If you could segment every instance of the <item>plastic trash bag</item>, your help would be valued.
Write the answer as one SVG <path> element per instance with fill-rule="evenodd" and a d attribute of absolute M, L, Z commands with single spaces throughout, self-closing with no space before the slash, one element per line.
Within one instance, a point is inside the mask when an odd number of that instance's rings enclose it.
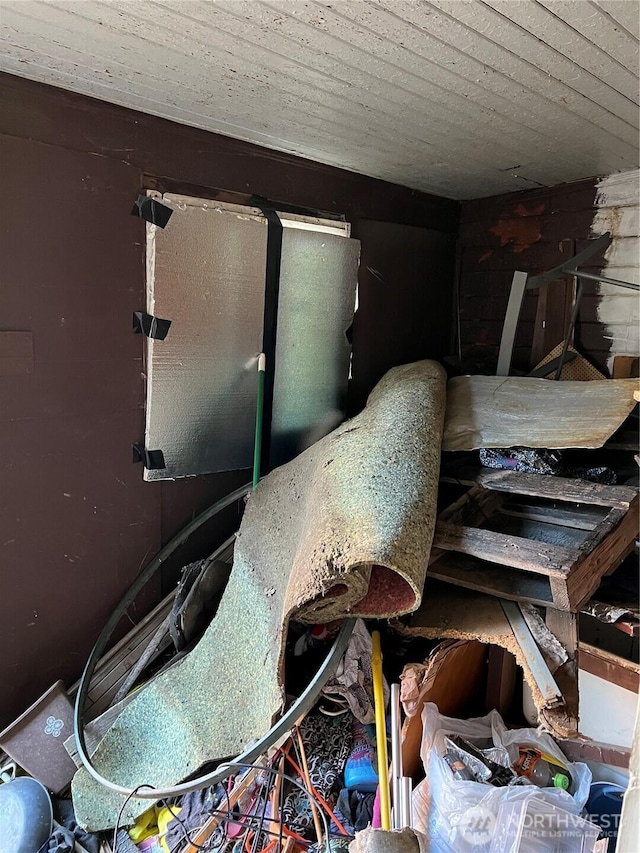
<path fill-rule="evenodd" d="M 442 716 L 434 703 L 426 703 L 422 712 L 423 730 L 421 751 L 426 777 L 415 789 L 413 795 L 414 828 L 428 839 L 427 853 L 494 853 L 513 849 L 504 846 L 504 826 L 498 833 L 498 813 L 504 805 L 522 803 L 523 810 L 528 800 L 534 799 L 543 812 L 576 816 L 580 814 L 588 798 L 592 774 L 586 764 L 568 762 L 553 739 L 548 734 L 532 728 L 509 730 L 496 710 L 484 717 L 466 721 Z M 559 788 L 539 788 L 522 779 L 506 787 L 496 787 L 481 782 L 456 780 L 442 756 L 446 749 L 445 738 L 453 734 L 496 750 L 496 756 L 506 750 L 512 763 L 518 756 L 518 746 L 526 743 L 560 760 L 570 771 L 572 779 L 571 794 Z"/>

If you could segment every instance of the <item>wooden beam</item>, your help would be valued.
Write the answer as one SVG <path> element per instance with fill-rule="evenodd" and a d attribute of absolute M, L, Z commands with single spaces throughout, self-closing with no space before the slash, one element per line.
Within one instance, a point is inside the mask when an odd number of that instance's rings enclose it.
<path fill-rule="evenodd" d="M 565 755 L 571 762 L 583 762 L 588 760 L 626 769 L 629 768 L 631 749 L 620 746 L 579 738 L 557 740 L 558 744 Z"/>
<path fill-rule="evenodd" d="M 635 542 L 640 534 L 640 521 L 639 516 L 640 496 L 637 491 L 627 513 L 612 531 L 609 527 L 611 512 L 605 521 L 606 535 L 590 553 L 583 554 L 572 572 L 568 582 L 569 596 L 572 610 L 579 610 L 582 606 L 593 594 L 598 587 L 602 577 L 612 573 L 633 549 Z"/>
<path fill-rule="evenodd" d="M 467 468 L 456 472 L 456 477 L 442 476 L 443 481 L 467 484 L 477 483 L 488 489 L 573 503 L 583 503 L 627 510 L 637 494 L 637 489 L 625 486 L 609 486 L 575 479 L 499 470 L 476 468 Z"/>
<path fill-rule="evenodd" d="M 586 643 L 579 642 L 579 668 L 611 683 L 638 694 L 640 686 L 640 665 L 636 663 Z"/>
<path fill-rule="evenodd" d="M 529 520 L 542 522 L 559 526 L 590 531 L 594 530 L 606 514 L 605 508 L 584 506 L 569 509 L 555 506 L 535 506 L 511 501 L 500 508 L 501 514 Z"/>
<path fill-rule="evenodd" d="M 472 527 L 460 526 L 437 522 L 433 546 L 445 550 L 461 552 L 487 561 L 553 577 L 565 578 L 571 567 L 580 557 L 580 552 L 576 549 L 553 545 Z"/>
<path fill-rule="evenodd" d="M 439 551 L 441 558 L 429 565 L 428 576 L 448 583 L 510 600 L 527 602 L 544 606 L 561 606 L 554 601 L 549 578 L 527 572 L 515 572 L 509 567 L 483 562 L 467 555 L 451 552 Z M 563 599 L 567 598 L 565 591 Z"/>
<path fill-rule="evenodd" d="M 568 660 L 555 671 L 554 675 L 564 697 L 563 722 L 564 727 L 578 732 L 579 716 L 578 661 L 578 628 L 579 622 L 577 614 L 551 608 L 547 608 L 545 615 L 545 621 L 547 626 L 563 646 L 568 655 Z"/>

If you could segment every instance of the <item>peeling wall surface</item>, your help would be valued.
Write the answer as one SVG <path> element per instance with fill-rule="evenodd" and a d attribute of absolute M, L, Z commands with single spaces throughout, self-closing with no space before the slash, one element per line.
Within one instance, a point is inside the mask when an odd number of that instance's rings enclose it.
<path fill-rule="evenodd" d="M 602 272 L 608 277 L 640 284 L 640 170 L 612 175 L 600 181 L 597 186 L 596 209 L 592 227 L 593 236 L 598 236 L 609 231 L 614 241 L 605 253 L 605 262 Z M 640 300 L 637 293 L 604 283 L 598 287 L 600 297 L 597 307 L 598 320 L 605 326 L 604 336 L 610 343 L 611 355 L 640 355 Z"/>
<path fill-rule="evenodd" d="M 388 222 L 428 230 L 432 267 L 421 263 L 402 280 L 392 265 L 385 272 L 385 308 L 391 313 L 433 291 L 432 310 L 410 334 L 415 337 L 414 357 L 442 357 L 445 349 L 432 343 L 449 324 L 453 253 L 452 237 L 459 221 L 457 203 L 160 119 L 0 73 L 0 256 L 0 332 L 15 334 L 0 336 L 0 441 L 2 464 L 0 499 L 0 560 L 2 567 L 0 685 L 0 728 L 4 727 L 60 677 L 70 687 L 79 676 L 99 632 L 132 580 L 163 544 L 214 501 L 251 479 L 248 470 L 156 483 L 143 482 L 141 465 L 132 465 L 132 443 L 141 441 L 144 431 L 144 336 L 132 334 L 132 312 L 145 309 L 144 221 L 129 214 L 139 191 L 153 189 L 215 198 L 219 190 L 341 214 L 356 227 L 360 219 L 379 221 L 375 239 L 359 235 L 371 268 L 383 269 L 389 254 Z M 370 353 L 376 352 L 381 372 L 405 360 L 407 330 L 394 325 L 383 339 L 376 310 L 364 312 L 354 324 L 354 377 L 364 398 L 379 377 L 365 372 Z M 165 568 L 164 582 L 176 577 L 178 567 L 206 554 L 238 524 L 238 510 L 234 508 L 179 550 L 178 563 Z M 130 611 L 122 630 L 129 630 L 159 598 L 160 577 Z M 359 281 L 363 302 L 371 307 L 367 279 Z"/>
<path fill-rule="evenodd" d="M 461 267 L 459 284 L 460 340 L 470 366 L 479 372 L 494 373 L 507 304 L 514 271 L 521 270 L 533 275 L 552 269 L 588 246 L 589 241 L 614 225 L 620 230 L 607 256 L 593 256 L 582 269 L 597 274 L 606 266 L 610 276 L 637 281 L 638 239 L 628 232 L 637 232 L 637 172 L 611 178 L 610 199 L 626 199 L 626 203 L 611 202 L 615 213 L 604 206 L 605 190 L 597 188 L 595 178 L 575 183 L 463 202 L 460 232 Z M 632 325 L 636 331 L 635 350 L 637 354 L 638 294 L 616 290 L 615 301 L 612 305 L 602 299 L 601 284 L 586 281 L 575 338 L 575 347 L 602 370 L 607 372 L 613 336 L 607 325 L 615 325 L 615 336 L 633 346 Z M 546 303 L 546 315 L 538 312 L 540 296 L 537 291 L 526 291 L 517 329 L 512 366 L 526 372 L 537 362 L 532 351 L 537 337 L 543 342 L 538 346 L 540 359 L 563 339 L 568 323 L 567 292 L 564 282 L 553 282 L 542 296 Z M 611 321 L 603 313 L 603 301 L 605 311 L 617 311 Z M 635 208 L 633 204 L 633 174 L 636 178 Z"/>

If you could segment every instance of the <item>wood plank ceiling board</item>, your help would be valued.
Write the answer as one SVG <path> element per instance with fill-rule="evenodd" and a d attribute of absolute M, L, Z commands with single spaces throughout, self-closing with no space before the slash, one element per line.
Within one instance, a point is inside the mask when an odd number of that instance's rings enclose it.
<path fill-rule="evenodd" d="M 640 38 L 640 16 L 638 12 L 637 4 L 628 0 L 593 0 L 596 6 L 600 7 L 615 23 L 621 26 L 636 38 Z"/>
<path fill-rule="evenodd" d="M 218 0 L 211 2 L 88 0 L 80 4 L 61 0 L 8 0 L 2 4 L 0 69 L 183 123 L 451 198 L 474 198 L 638 168 L 638 46 L 637 3 L 617 0 L 578 3 L 561 0 L 429 0 L 350 0 L 338 4 L 324 0 Z"/>
<path fill-rule="evenodd" d="M 572 89 L 598 104 L 607 112 L 613 104 L 620 116 L 633 123 L 637 114 L 633 107 L 638 103 L 637 76 L 606 51 L 600 42 L 595 46 L 564 22 L 554 19 L 553 10 L 521 0 L 487 0 L 488 4 L 504 18 L 512 21 L 515 26 L 511 28 L 515 35 L 516 26 L 521 31 L 510 46 L 522 46 L 521 57 L 557 80 L 563 80 L 563 73 L 573 74 Z M 531 42 L 531 34 L 542 40 L 536 45 Z M 575 76 L 576 67 L 587 73 Z"/>

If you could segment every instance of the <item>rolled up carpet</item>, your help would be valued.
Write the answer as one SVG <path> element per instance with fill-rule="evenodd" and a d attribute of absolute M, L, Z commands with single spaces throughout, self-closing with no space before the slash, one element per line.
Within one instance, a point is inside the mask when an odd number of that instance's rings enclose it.
<path fill-rule="evenodd" d="M 183 661 L 150 683 L 132 700 L 98 746 L 92 761 L 102 776 L 131 789 L 144 784 L 167 788 L 195 772 L 203 763 L 239 753 L 268 729 L 283 703 L 282 659 L 289 619 L 318 623 L 353 615 L 388 618 L 415 610 L 420 604 L 435 523 L 440 454 L 445 404 L 445 372 L 436 362 L 424 361 L 391 369 L 374 388 L 364 410 L 289 463 L 267 475 L 250 496 L 238 536 L 231 575 L 215 617 L 198 644 Z M 72 794 L 79 823 L 92 831 L 112 827 L 124 799 L 97 784 L 84 768 L 73 777 Z M 128 823 L 149 806 L 149 800 L 131 798 L 123 810 L 122 821 Z"/>

